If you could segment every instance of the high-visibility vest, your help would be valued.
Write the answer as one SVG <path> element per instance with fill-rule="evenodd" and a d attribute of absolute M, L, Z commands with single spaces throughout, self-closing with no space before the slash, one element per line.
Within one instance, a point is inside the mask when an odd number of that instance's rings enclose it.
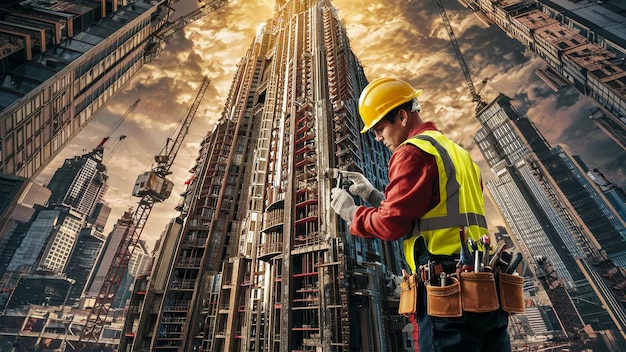
<path fill-rule="evenodd" d="M 414 274 L 418 265 L 415 251 L 418 238 L 423 237 L 427 249 L 430 254 L 441 256 L 452 256 L 460 253 L 460 227 L 465 226 L 465 238 L 479 239 L 483 234 L 487 234 L 487 225 L 484 212 L 484 202 L 482 192 L 480 168 L 471 158 L 468 152 L 437 131 L 425 131 L 407 140 L 403 144 L 413 144 L 424 152 L 434 156 L 436 160 L 439 176 L 439 186 L 440 202 L 415 222 L 412 233 L 407 236 L 403 242 L 405 257 Z"/>

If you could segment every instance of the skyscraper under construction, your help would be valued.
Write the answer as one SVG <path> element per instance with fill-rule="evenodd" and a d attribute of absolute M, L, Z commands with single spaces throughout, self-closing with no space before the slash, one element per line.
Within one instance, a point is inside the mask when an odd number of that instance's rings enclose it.
<path fill-rule="evenodd" d="M 359 239 L 348 234 L 346 223 L 330 211 L 330 190 L 341 181 L 327 177 L 326 169 L 333 168 L 363 172 L 380 190 L 386 182 L 386 168 L 389 152 L 369 134 L 361 135 L 357 104 L 360 92 L 367 82 L 359 62 L 351 50 L 346 33 L 330 1 L 297 0 L 277 0 L 274 17 L 266 21 L 238 66 L 221 118 L 203 142 L 181 209 L 185 219 L 176 247 L 168 244 L 162 248 L 176 248 L 174 254 L 160 253 L 160 257 L 174 255 L 165 291 L 147 295 L 138 329 L 125 335 L 134 337 L 127 348 L 138 351 L 399 351 L 406 347 L 405 322 L 397 313 L 397 300 L 393 299 L 390 275 L 402 271 L 401 243 Z M 144 307 L 157 301 L 162 302 L 155 311 Z"/>

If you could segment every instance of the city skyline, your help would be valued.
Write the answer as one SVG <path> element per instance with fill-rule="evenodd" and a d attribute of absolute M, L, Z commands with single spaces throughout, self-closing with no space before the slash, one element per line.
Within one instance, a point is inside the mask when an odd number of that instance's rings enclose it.
<path fill-rule="evenodd" d="M 111 126 L 137 98 L 142 101 L 112 136 L 128 135 L 110 159 L 105 153 L 111 186 L 105 200 L 110 203 L 112 210 L 105 234 L 125 210 L 134 206 L 137 200 L 130 195 L 135 178 L 150 167 L 150 160 L 159 150 L 173 129 L 204 75 L 211 79 L 211 84 L 173 167 L 175 188 L 172 197 L 163 204 L 157 205 L 142 238 L 152 246 L 168 221 L 177 214 L 174 208 L 197 153 L 199 143 L 211 124 L 219 117 L 238 61 L 251 42 L 257 27 L 273 13 L 273 1 L 268 0 L 252 4 L 234 2 L 192 24 L 172 37 L 165 49 L 155 61 L 141 69 L 128 86 L 116 96 L 49 166 L 39 177 L 40 182 L 49 182 L 51 173 L 66 159 L 94 148 L 106 135 Z M 434 120 L 440 129 L 454 140 L 471 150 L 476 158 L 483 159 L 471 141 L 479 126 L 474 116 L 474 106 L 440 18 L 433 2 L 412 2 L 388 1 L 365 7 L 345 1 L 332 1 L 346 27 L 352 48 L 363 64 L 368 79 L 389 75 L 404 79 L 425 90 L 421 100 L 424 120 Z M 591 102 L 569 87 L 555 94 L 534 74 L 534 70 L 546 66 L 542 61 L 494 26 L 488 29 L 468 10 L 453 2 L 445 5 L 467 63 L 474 74 L 474 83 L 478 89 L 484 76 L 514 99 L 513 104 L 534 122 L 552 145 L 565 143 L 591 167 L 597 167 L 619 185 L 626 185 L 622 164 L 615 166 L 624 152 L 586 117 L 595 111 Z M 489 84 L 482 93 L 488 101 L 499 92 Z M 488 178 L 491 170 L 482 162 L 483 175 Z M 187 10 L 182 3 L 181 13 Z"/>

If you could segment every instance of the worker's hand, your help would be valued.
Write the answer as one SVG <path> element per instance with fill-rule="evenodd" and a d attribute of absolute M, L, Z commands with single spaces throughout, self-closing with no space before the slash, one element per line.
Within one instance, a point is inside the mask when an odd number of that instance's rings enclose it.
<path fill-rule="evenodd" d="M 384 200 L 384 194 L 373 187 L 370 181 L 362 174 L 357 172 L 345 171 L 341 171 L 342 175 L 346 176 L 353 184 L 349 187 L 350 192 L 361 197 L 366 202 L 373 206 L 378 207 L 381 201 Z"/>
<path fill-rule="evenodd" d="M 352 183 L 349 188 L 350 192 L 355 195 L 359 196 L 365 200 L 369 195 L 374 188 L 370 181 L 362 174 L 358 172 L 345 171 L 341 171 L 341 174 L 349 179 Z"/>
<path fill-rule="evenodd" d="M 339 188 L 333 188 L 331 191 L 331 206 L 334 211 L 342 218 L 350 224 L 353 218 L 356 211 L 357 207 L 352 196 L 348 192 L 343 189 Z"/>

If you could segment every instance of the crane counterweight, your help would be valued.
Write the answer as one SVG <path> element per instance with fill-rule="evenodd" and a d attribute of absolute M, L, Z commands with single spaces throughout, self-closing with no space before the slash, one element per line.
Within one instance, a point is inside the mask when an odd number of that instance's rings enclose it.
<path fill-rule="evenodd" d="M 138 176 L 131 194 L 136 197 L 143 197 L 147 195 L 154 197 L 156 201 L 161 202 L 165 200 L 170 196 L 174 186 L 173 182 L 160 175 L 153 171 L 147 171 Z"/>

